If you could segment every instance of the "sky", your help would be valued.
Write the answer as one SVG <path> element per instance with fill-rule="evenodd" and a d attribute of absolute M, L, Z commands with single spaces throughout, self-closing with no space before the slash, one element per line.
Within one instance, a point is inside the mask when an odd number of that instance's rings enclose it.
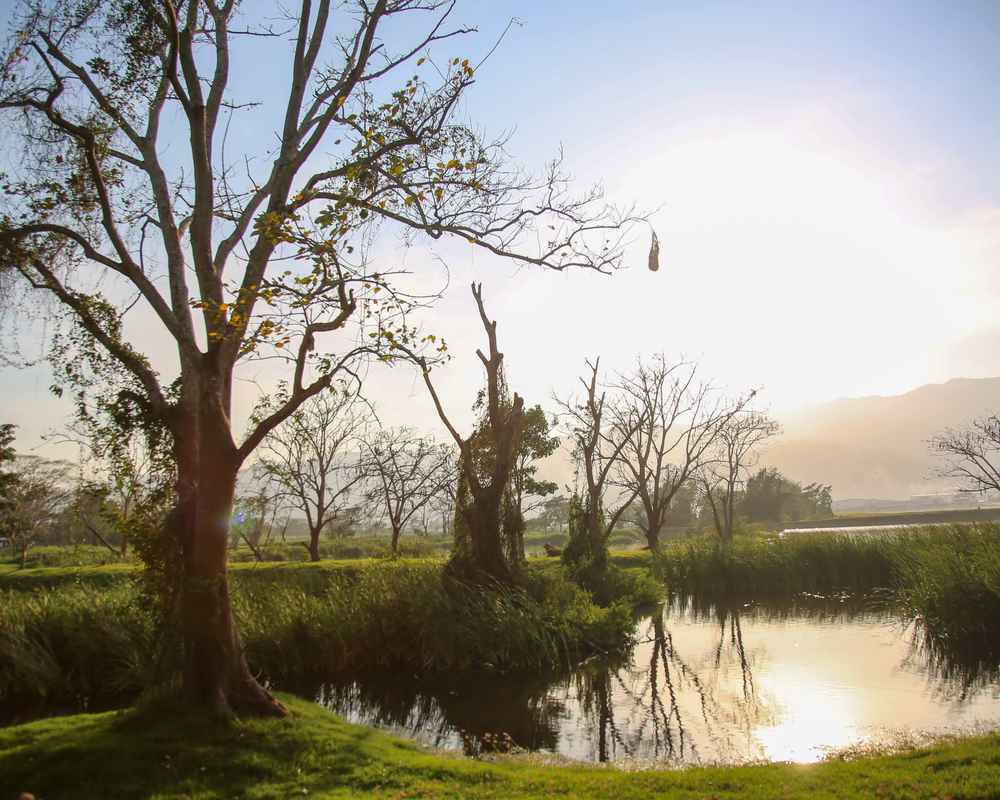
<path fill-rule="evenodd" d="M 697 359 L 703 374 L 732 394 L 757 386 L 765 404 L 778 414 L 841 397 L 900 393 L 929 382 L 1000 374 L 1000 139 L 1000 5 L 990 2 L 687 3 L 509 2 L 459 2 L 455 21 L 478 26 L 480 33 L 445 48 L 478 62 L 513 18 L 516 22 L 482 69 L 459 114 L 489 133 L 513 132 L 508 149 L 517 162 L 538 170 L 560 147 L 581 189 L 602 181 L 611 199 L 654 211 L 651 220 L 661 242 L 661 270 L 645 270 L 649 233 L 637 229 L 623 271 L 609 277 L 583 272 L 547 273 L 506 263 L 454 242 L 381 252 L 434 283 L 449 280 L 447 292 L 424 325 L 450 342 L 452 361 L 436 373 L 445 404 L 462 425 L 471 421 L 470 407 L 482 378 L 474 353 L 483 338 L 467 284 L 482 280 L 489 314 L 497 320 L 511 387 L 551 410 L 553 394 L 571 393 L 586 358 L 600 356 L 609 373 L 629 368 L 637 356 L 657 352 Z M 70 408 L 49 395 L 50 374 L 43 367 L 1 371 L 4 420 L 18 423 L 20 448 L 37 447 L 43 434 L 61 425 Z M 366 387 L 384 421 L 444 434 L 414 371 L 396 367 L 370 370 Z M 243 99 L 276 99 L 284 87 L 283 62 L 261 49 L 238 75 L 233 90 Z M 244 371 L 234 406 L 234 426 L 240 430 L 257 388 L 274 376 L 256 367 Z M 270 142 L 274 126 L 245 125 L 234 140 L 252 150 Z M 137 326 L 132 334 L 158 360 L 171 358 Z"/>

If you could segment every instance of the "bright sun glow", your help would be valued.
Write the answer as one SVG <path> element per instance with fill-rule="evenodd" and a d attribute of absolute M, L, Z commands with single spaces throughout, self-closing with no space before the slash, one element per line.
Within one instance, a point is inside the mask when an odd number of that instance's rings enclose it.
<path fill-rule="evenodd" d="M 769 760 L 807 763 L 819 760 L 830 751 L 856 743 L 863 738 L 857 718 L 855 705 L 849 692 L 836 692 L 802 668 L 778 668 L 764 678 L 767 692 L 773 697 L 780 708 L 783 721 L 776 725 L 757 728 L 753 733 L 762 746 L 764 756 Z"/>

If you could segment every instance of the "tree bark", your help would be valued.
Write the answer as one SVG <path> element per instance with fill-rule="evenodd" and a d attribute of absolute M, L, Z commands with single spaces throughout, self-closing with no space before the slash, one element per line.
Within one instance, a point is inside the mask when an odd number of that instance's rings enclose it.
<path fill-rule="evenodd" d="M 203 413 L 196 417 L 189 413 L 177 428 L 178 481 L 177 508 L 173 517 L 174 535 L 180 540 L 183 563 L 183 572 L 180 596 L 180 622 L 184 646 L 183 687 L 185 697 L 196 707 L 224 716 L 240 713 L 277 716 L 287 714 L 286 708 L 258 683 L 248 667 L 232 612 L 227 569 L 227 543 L 240 462 L 229 432 L 228 419 L 219 405 L 202 402 Z"/>
<path fill-rule="evenodd" d="M 320 535 L 321 531 L 320 527 L 310 528 L 310 540 L 307 548 L 312 562 L 318 562 L 321 558 L 319 544 L 320 546 Z"/>
<path fill-rule="evenodd" d="M 504 552 L 502 537 L 502 519 L 499 502 L 492 498 L 488 490 L 473 497 L 471 503 L 463 512 L 466 516 L 469 531 L 470 543 L 469 563 L 461 566 L 464 570 L 486 576 L 494 581 L 508 585 L 515 583 L 515 576 Z"/>

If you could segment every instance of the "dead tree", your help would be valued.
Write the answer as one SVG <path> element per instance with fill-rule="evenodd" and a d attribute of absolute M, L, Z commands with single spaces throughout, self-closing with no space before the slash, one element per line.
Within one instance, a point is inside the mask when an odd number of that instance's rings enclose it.
<path fill-rule="evenodd" d="M 439 417 L 460 450 L 460 472 L 456 497 L 455 548 L 450 564 L 451 573 L 475 579 L 482 578 L 505 584 L 514 583 L 521 565 L 510 557 L 517 551 L 511 544 L 505 522 L 506 512 L 511 505 L 510 483 L 523 430 L 524 402 L 519 394 L 509 395 L 504 375 L 503 354 L 498 347 L 496 322 L 489 319 L 484 306 L 481 284 L 473 283 L 471 288 L 488 341 L 488 356 L 479 348 L 476 353 L 487 373 L 482 419 L 469 437 L 461 436 L 446 414 L 431 378 L 431 368 L 426 359 L 410 353 L 418 365 Z"/>
<path fill-rule="evenodd" d="M 310 539 L 303 543 L 312 561 L 320 561 L 320 537 L 350 505 L 352 495 L 366 477 L 365 464 L 360 453 L 365 428 L 369 421 L 367 409 L 342 385 L 339 391 L 327 391 L 314 397 L 282 424 L 269 432 L 262 443 L 258 464 L 260 472 L 278 488 L 273 497 L 286 503 L 305 515 Z"/>
<path fill-rule="evenodd" d="M 736 499 L 748 472 L 758 461 L 757 448 L 767 440 L 780 432 L 779 424 L 762 412 L 747 410 L 732 415 L 718 430 L 712 448 L 697 471 L 697 479 L 702 489 L 705 500 L 710 506 L 717 535 L 724 542 L 731 542 L 734 529 Z"/>
<path fill-rule="evenodd" d="M 371 508 L 388 521 L 391 531 L 391 547 L 393 554 L 397 554 L 400 536 L 403 529 L 418 513 L 425 510 L 453 477 L 453 465 L 451 449 L 428 437 L 419 437 L 411 428 L 378 429 L 373 436 L 363 438 L 362 443 L 365 453 L 365 471 L 370 477 L 367 499 Z"/>
<path fill-rule="evenodd" d="M 622 401 L 615 406 L 611 438 L 620 445 L 620 457 L 617 461 L 614 482 L 626 496 L 637 499 L 643 509 L 637 520 L 650 548 L 656 549 L 673 498 L 682 485 L 689 479 L 727 422 L 744 407 L 749 397 L 730 404 L 723 403 L 710 384 L 697 381 L 697 365 L 684 361 L 670 362 L 660 353 L 645 363 L 640 360 L 633 372 L 620 376 L 617 386 Z"/>

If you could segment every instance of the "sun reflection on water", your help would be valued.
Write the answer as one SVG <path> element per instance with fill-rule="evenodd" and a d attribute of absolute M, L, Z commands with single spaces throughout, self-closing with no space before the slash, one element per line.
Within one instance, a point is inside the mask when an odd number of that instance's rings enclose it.
<path fill-rule="evenodd" d="M 831 751 L 859 743 L 865 739 L 864 726 L 860 724 L 857 703 L 846 692 L 838 692 L 809 673 L 798 669 L 779 669 L 766 677 L 766 688 L 780 709 L 780 723 L 755 728 L 754 735 L 761 745 L 767 760 L 809 763 L 820 760 Z"/>

